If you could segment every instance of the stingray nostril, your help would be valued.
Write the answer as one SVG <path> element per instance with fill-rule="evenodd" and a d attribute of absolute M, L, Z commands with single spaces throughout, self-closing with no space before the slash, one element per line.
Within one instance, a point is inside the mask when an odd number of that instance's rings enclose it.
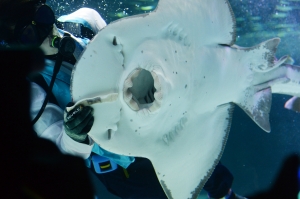
<path fill-rule="evenodd" d="M 114 36 L 113 41 L 114 42 L 112 42 L 114 46 L 117 46 L 118 45 L 116 36 Z"/>

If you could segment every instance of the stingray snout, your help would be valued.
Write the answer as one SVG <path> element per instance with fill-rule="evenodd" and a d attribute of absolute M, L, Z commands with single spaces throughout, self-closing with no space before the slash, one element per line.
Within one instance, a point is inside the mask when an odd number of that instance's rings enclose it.
<path fill-rule="evenodd" d="M 144 112 L 152 113 L 156 111 L 160 108 L 163 97 L 161 82 L 158 75 L 154 70 L 151 71 L 146 69 L 138 68 L 130 73 L 124 82 L 123 89 L 123 98 L 126 103 L 132 110 L 141 112 L 146 113 Z"/>

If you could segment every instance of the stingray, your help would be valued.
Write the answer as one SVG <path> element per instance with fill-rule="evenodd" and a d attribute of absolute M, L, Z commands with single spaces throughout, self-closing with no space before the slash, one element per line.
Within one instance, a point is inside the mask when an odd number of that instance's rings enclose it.
<path fill-rule="evenodd" d="M 241 107 L 258 126 L 270 133 L 269 115 L 273 93 L 280 93 L 295 96 L 299 95 L 299 87 L 300 75 L 298 67 L 285 64 L 287 57 L 276 60 L 274 56 L 280 39 L 274 38 L 252 47 L 242 47 L 235 45 L 236 33 L 236 23 L 233 11 L 227 0 L 160 0 L 154 12 L 124 18 L 110 24 L 99 32 L 87 47 L 74 69 L 72 77 L 71 91 L 74 102 L 90 105 L 94 108 L 95 123 L 88 135 L 101 147 L 116 154 L 148 158 L 152 163 L 162 188 L 169 199 L 177 199 L 196 198 L 221 158 L 229 133 L 234 105 Z"/>

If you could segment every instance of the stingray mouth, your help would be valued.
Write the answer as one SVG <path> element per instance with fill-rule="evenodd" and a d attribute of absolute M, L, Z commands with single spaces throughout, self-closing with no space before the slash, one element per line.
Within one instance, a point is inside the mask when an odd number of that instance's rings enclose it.
<path fill-rule="evenodd" d="M 161 104 L 162 96 L 161 84 L 157 75 L 154 71 L 150 71 L 143 69 L 139 68 L 134 70 L 127 78 L 124 83 L 123 94 L 124 92 L 124 100 L 131 109 L 135 111 L 138 111 L 142 109 L 146 109 L 153 112 L 159 109 Z"/>

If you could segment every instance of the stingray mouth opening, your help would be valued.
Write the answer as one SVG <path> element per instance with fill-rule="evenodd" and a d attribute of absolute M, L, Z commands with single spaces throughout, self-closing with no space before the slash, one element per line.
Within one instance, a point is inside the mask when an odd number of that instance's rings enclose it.
<path fill-rule="evenodd" d="M 159 110 L 162 98 L 161 84 L 157 75 L 154 71 L 150 71 L 143 69 L 139 68 L 134 70 L 127 78 L 124 83 L 123 94 L 124 92 L 124 100 L 131 109 L 135 111 L 138 111 L 142 109 L 146 109 L 152 112 Z"/>

